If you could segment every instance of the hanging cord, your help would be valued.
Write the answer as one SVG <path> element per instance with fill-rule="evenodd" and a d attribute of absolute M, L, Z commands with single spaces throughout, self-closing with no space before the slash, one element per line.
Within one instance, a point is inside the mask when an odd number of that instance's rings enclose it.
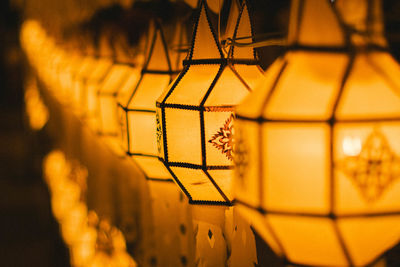
<path fill-rule="evenodd" d="M 218 40 L 220 44 L 221 42 L 221 0 L 218 0 Z"/>
<path fill-rule="evenodd" d="M 221 44 L 225 47 L 233 46 L 240 47 L 251 47 L 255 48 L 259 47 L 276 46 L 286 46 L 286 40 L 287 39 L 279 37 L 283 34 L 275 33 L 270 33 L 266 34 L 261 34 L 250 36 L 241 37 L 235 38 L 228 38 L 224 40 L 221 41 Z M 243 42 L 239 42 L 242 40 L 249 40 L 251 41 Z"/>
<path fill-rule="evenodd" d="M 225 39 L 220 42 L 223 49 L 225 49 L 231 46 L 242 47 L 252 47 L 256 48 L 260 47 L 279 46 L 286 46 L 287 44 L 285 38 L 276 37 L 276 33 L 270 34 L 262 34 L 250 36 L 235 38 L 236 39 L 230 38 Z M 190 44 L 184 44 L 180 45 L 171 45 L 170 47 L 173 51 L 182 52 L 188 52 L 190 48 Z M 258 41 L 238 42 L 238 40 L 252 40 L 255 39 L 262 39 Z"/>

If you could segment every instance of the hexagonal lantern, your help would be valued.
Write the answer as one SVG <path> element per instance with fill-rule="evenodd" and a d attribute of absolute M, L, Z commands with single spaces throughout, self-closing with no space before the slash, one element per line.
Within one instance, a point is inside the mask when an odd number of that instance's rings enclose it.
<path fill-rule="evenodd" d="M 204 204 L 229 205 L 232 199 L 231 192 L 231 177 L 233 170 L 233 164 L 232 137 L 233 133 L 234 107 L 250 92 L 253 85 L 262 75 L 252 47 L 231 47 L 227 56 L 223 52 L 210 20 L 210 13 L 206 1 L 200 0 L 191 48 L 187 58 L 184 62 L 184 69 L 166 91 L 157 99 L 157 136 L 159 157 L 170 172 L 175 181 L 193 204 Z M 252 36 L 249 14 L 245 3 L 238 18 L 233 38 L 248 36 Z"/>
<path fill-rule="evenodd" d="M 113 64 L 98 89 L 97 94 L 99 117 L 99 127 L 98 129 L 100 134 L 110 136 L 117 138 L 120 130 L 118 117 L 117 114 L 117 96 L 120 90 L 124 88 L 123 86 L 130 76 L 135 75 L 135 73 L 132 68 L 134 58 L 133 60 L 128 54 L 128 48 L 126 39 L 118 35 L 113 38 L 116 39 L 118 37 L 118 42 L 113 42 L 114 52 L 114 57 Z"/>
<path fill-rule="evenodd" d="M 400 67 L 389 54 L 383 34 L 380 4 L 379 0 L 342 0 L 332 1 L 293 0 L 290 20 L 288 52 L 271 65 L 267 71 L 264 79 L 254 91 L 237 109 L 235 156 L 236 165 L 235 196 L 239 208 L 276 253 L 284 257 L 289 263 L 311 266 L 363 266 L 370 263 L 389 248 L 399 242 L 400 232 L 400 97 Z"/>
<path fill-rule="evenodd" d="M 84 106 L 84 118 L 86 122 L 93 131 L 98 132 L 100 127 L 99 126 L 99 121 L 100 117 L 99 110 L 98 93 L 99 89 L 103 83 L 113 64 L 112 57 L 113 52 L 108 42 L 108 36 L 104 34 L 100 36 L 99 44 L 98 55 L 95 66 L 92 71 L 88 76 L 85 82 L 84 89 L 83 98 L 86 102 Z"/>
<path fill-rule="evenodd" d="M 142 170 L 148 179 L 165 180 L 172 180 L 170 175 L 161 162 L 157 158 L 155 102 L 157 98 L 167 87 L 177 73 L 177 65 L 179 53 L 173 51 L 168 47 L 163 28 L 158 20 L 154 20 L 149 28 L 146 60 L 141 71 L 140 77 L 133 89 L 126 99 L 119 99 L 118 108 L 118 115 L 120 120 L 121 136 L 123 147 L 127 154 L 132 157 Z M 176 27 L 176 36 L 182 37 L 183 31 L 183 27 Z"/>
<path fill-rule="evenodd" d="M 83 115 L 87 112 L 84 108 L 86 104 L 86 97 L 87 97 L 85 84 L 86 84 L 87 79 L 90 75 L 94 68 L 96 67 L 97 63 L 95 56 L 95 49 L 93 44 L 92 44 L 90 39 L 86 37 L 84 40 L 84 42 L 86 45 L 83 57 L 80 65 L 74 78 L 73 83 L 73 95 L 75 107 L 73 108 L 81 114 L 79 115 Z"/>

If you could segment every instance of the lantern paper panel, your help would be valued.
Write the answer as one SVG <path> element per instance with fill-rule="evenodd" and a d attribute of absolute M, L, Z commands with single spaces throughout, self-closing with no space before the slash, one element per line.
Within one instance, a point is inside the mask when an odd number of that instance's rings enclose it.
<path fill-rule="evenodd" d="M 400 163 L 400 144 L 397 139 L 400 133 L 400 68 L 387 51 L 382 34 L 379 1 L 313 1 L 292 1 L 288 52 L 269 67 L 263 80 L 255 90 L 237 109 L 235 156 L 236 167 L 235 194 L 240 209 L 273 249 L 292 263 L 316 266 L 324 265 L 359 266 L 370 263 L 398 241 L 400 236 Z"/>
<path fill-rule="evenodd" d="M 172 175 L 175 181 L 189 198 L 190 203 L 228 204 L 232 201 L 231 190 L 231 178 L 233 166 L 232 137 L 233 133 L 234 107 L 247 95 L 251 88 L 262 75 L 252 47 L 243 48 L 231 47 L 227 56 L 223 52 L 209 18 L 209 11 L 206 1 L 200 1 L 194 31 L 192 45 L 188 56 L 184 63 L 184 69 L 170 86 L 157 100 L 157 136 L 159 156 Z M 241 10 L 233 37 L 251 36 L 251 25 L 246 3 Z"/>
<path fill-rule="evenodd" d="M 154 21 L 154 27 L 149 27 L 149 43 L 147 47 L 148 52 L 146 62 L 141 71 L 141 75 L 131 94 L 127 100 L 118 104 L 118 116 L 120 120 L 121 130 L 121 137 L 123 141 L 123 146 L 127 152 L 141 168 L 147 178 L 164 180 L 172 178 L 161 162 L 157 159 L 157 147 L 155 99 L 167 88 L 177 70 L 175 65 L 172 60 L 177 58 L 176 52 L 169 50 L 162 27 L 158 21 Z"/>
<path fill-rule="evenodd" d="M 100 118 L 99 122 L 99 131 L 101 135 L 117 136 L 119 129 L 119 125 L 117 119 L 116 106 L 116 96 L 126 80 L 127 80 L 130 73 L 130 69 L 129 65 L 116 63 L 112 66 L 100 87 L 98 91 L 98 101 Z"/>

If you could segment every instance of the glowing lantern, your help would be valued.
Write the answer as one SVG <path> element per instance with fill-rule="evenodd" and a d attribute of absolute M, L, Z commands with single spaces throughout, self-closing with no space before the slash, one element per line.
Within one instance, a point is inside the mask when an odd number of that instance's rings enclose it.
<path fill-rule="evenodd" d="M 49 112 L 41 97 L 39 90 L 37 86 L 37 82 L 34 76 L 29 76 L 31 77 L 26 78 L 25 87 L 25 91 L 24 96 L 25 102 L 26 112 L 28 116 L 30 126 L 34 130 L 39 130 L 43 128 L 47 122 L 49 118 Z"/>
<path fill-rule="evenodd" d="M 171 177 L 161 162 L 157 159 L 156 123 L 155 114 L 155 101 L 167 87 L 172 80 L 173 74 L 176 73 L 176 53 L 169 53 L 166 40 L 161 26 L 159 22 L 155 22 L 149 29 L 148 38 L 151 38 L 147 46 L 147 50 L 146 61 L 142 69 L 140 78 L 137 83 L 128 99 L 119 103 L 119 115 L 121 126 L 121 137 L 123 141 L 123 146 L 128 155 L 132 156 L 141 168 L 147 178 L 154 179 L 171 179 Z M 184 31 L 178 31 L 179 34 Z"/>
<path fill-rule="evenodd" d="M 86 85 L 85 83 L 86 89 L 84 92 L 85 95 L 84 98 L 86 101 L 84 118 L 93 131 L 97 132 L 100 130 L 99 127 L 100 114 L 99 113 L 99 104 L 98 93 L 100 88 L 104 82 L 113 64 L 112 60 L 111 60 L 113 52 L 108 41 L 108 35 L 102 34 L 99 41 L 98 57 L 96 61 L 95 67 L 87 78 Z"/>
<path fill-rule="evenodd" d="M 94 266 L 127 267 L 135 267 L 138 265 L 136 263 L 130 256 L 126 251 L 125 239 L 121 232 L 117 229 L 109 224 L 107 220 L 103 220 L 99 222 L 98 228 L 96 244 L 96 252 L 92 259 L 88 262 L 87 266 L 96 267 Z"/>
<path fill-rule="evenodd" d="M 206 1 L 199 1 L 197 21 L 195 23 L 192 45 L 183 70 L 176 79 L 157 101 L 157 136 L 159 157 L 170 172 L 176 182 L 189 199 L 190 203 L 223 204 L 230 204 L 232 198 L 231 193 L 231 177 L 233 170 L 232 136 L 233 132 L 234 107 L 246 96 L 256 81 L 262 76 L 253 49 L 248 47 L 231 47 L 228 55 L 224 55 L 209 18 L 209 11 Z M 237 21 L 236 30 L 233 37 L 251 36 L 251 28 L 249 15 L 245 4 Z"/>
<path fill-rule="evenodd" d="M 380 1 L 354 0 L 320 1 L 293 1 L 289 31 L 289 51 L 269 68 L 264 79 L 255 90 L 237 109 L 235 156 L 236 165 L 235 194 L 239 207 L 276 253 L 286 258 L 287 262 L 315 266 L 365 266 L 398 242 L 400 235 L 400 146 L 398 138 L 400 131 L 400 68 L 387 51 L 381 18 Z"/>
<path fill-rule="evenodd" d="M 59 86 L 59 82 L 58 78 L 63 62 L 64 61 L 66 56 L 64 51 L 57 46 L 54 50 L 51 59 L 50 71 L 49 75 L 48 88 L 53 91 L 54 91 L 58 90 Z"/>
<path fill-rule="evenodd" d="M 74 97 L 74 79 L 79 69 L 83 59 L 81 54 L 77 47 L 77 43 L 76 45 L 77 40 L 71 40 L 66 50 L 66 54 L 69 55 L 64 57 L 65 62 L 60 69 L 59 78 L 60 83 L 59 84 L 60 88 L 60 92 L 55 91 L 57 97 L 58 95 L 58 100 L 65 104 L 72 104 L 73 106 L 77 106 L 77 103 L 74 103 L 75 98 Z M 56 90 L 59 88 L 52 88 Z"/>
<path fill-rule="evenodd" d="M 86 82 L 89 77 L 91 73 L 96 67 L 97 61 L 94 56 L 95 52 L 94 47 L 90 44 L 90 40 L 86 39 L 84 40 L 87 44 L 85 54 L 82 58 L 81 64 L 79 66 L 73 80 L 73 96 L 74 100 L 75 108 L 80 114 L 84 114 L 85 110 L 82 108 L 85 106 L 87 94 L 85 90 L 86 90 Z"/>
<path fill-rule="evenodd" d="M 123 54 L 124 49 L 115 48 L 114 52 L 115 54 L 115 61 L 99 89 L 98 93 L 99 109 L 100 119 L 99 130 L 100 134 L 112 136 L 116 137 L 119 132 L 119 124 L 117 118 L 117 100 L 116 100 L 118 93 L 124 84 L 131 74 L 131 69 L 132 69 L 128 63 L 132 64 L 130 57 L 124 53 Z M 114 46 L 118 46 L 117 42 Z"/>
<path fill-rule="evenodd" d="M 61 230 L 62 236 L 66 244 L 71 245 L 79 239 L 83 233 L 84 228 L 85 229 L 86 225 L 87 213 L 87 209 L 86 205 L 81 202 L 73 206 L 65 215 L 61 222 Z"/>

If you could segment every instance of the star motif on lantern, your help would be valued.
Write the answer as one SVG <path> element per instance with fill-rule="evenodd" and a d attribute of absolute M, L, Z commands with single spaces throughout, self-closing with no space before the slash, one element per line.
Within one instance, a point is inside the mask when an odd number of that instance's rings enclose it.
<path fill-rule="evenodd" d="M 229 160 L 233 161 L 233 140 L 234 128 L 233 126 L 234 116 L 235 115 L 231 114 L 224 124 L 223 127 L 220 128 L 216 134 L 214 134 L 208 142 L 212 144 L 213 144 L 213 146 L 222 151 L 222 152 Z"/>
<path fill-rule="evenodd" d="M 392 151 L 386 138 L 381 132 L 374 130 L 366 140 L 359 154 L 355 156 L 349 156 L 339 163 L 339 167 L 346 175 L 350 177 L 357 187 L 364 198 L 368 202 L 373 202 L 379 199 L 393 182 L 400 177 L 400 158 Z"/>
<path fill-rule="evenodd" d="M 162 147 L 162 131 L 161 120 L 158 112 L 156 112 L 156 126 L 157 124 L 156 130 L 157 148 L 159 153 L 161 153 Z"/>

